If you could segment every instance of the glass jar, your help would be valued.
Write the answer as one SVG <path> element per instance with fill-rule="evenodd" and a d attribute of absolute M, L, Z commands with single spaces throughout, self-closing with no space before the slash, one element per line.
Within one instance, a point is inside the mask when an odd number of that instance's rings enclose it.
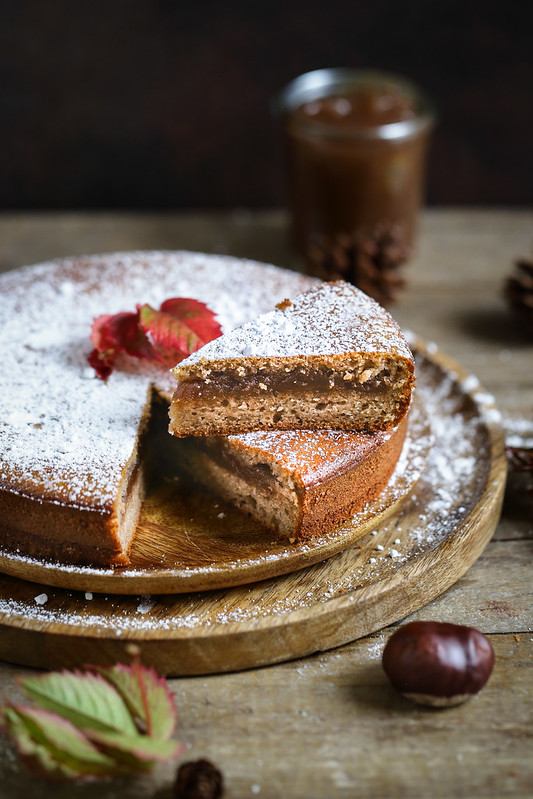
<path fill-rule="evenodd" d="M 326 250 L 353 235 L 363 233 L 371 236 L 376 227 L 391 226 L 400 231 L 405 246 L 411 247 L 415 240 L 417 217 L 423 196 L 428 138 L 434 122 L 434 113 L 430 101 L 411 83 L 399 77 L 385 73 L 338 68 L 318 70 L 299 76 L 285 88 L 275 103 L 275 110 L 282 117 L 288 182 L 288 197 L 294 246 L 306 258 L 318 246 Z"/>

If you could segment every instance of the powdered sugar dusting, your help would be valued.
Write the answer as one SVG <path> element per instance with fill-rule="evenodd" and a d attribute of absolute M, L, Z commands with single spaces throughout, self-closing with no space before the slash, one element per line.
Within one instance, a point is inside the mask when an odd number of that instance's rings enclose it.
<path fill-rule="evenodd" d="M 420 524 L 411 531 L 411 538 L 421 546 L 432 544 L 447 536 L 470 511 L 477 496 L 476 485 L 481 485 L 486 478 L 489 460 L 489 441 L 481 434 L 487 420 L 483 418 L 485 405 L 478 406 L 475 414 L 465 408 L 465 398 L 462 391 L 458 391 L 454 376 L 448 373 L 432 391 L 432 404 L 442 412 L 433 412 L 431 423 L 435 442 L 431 450 L 427 470 L 411 499 L 416 502 L 418 491 L 422 495 L 430 495 L 430 500 L 421 507 L 418 517 Z M 477 377 L 463 381 L 470 390 L 477 389 L 478 385 Z M 461 504 L 458 500 L 465 484 L 470 488 Z"/>
<path fill-rule="evenodd" d="M 46 593 L 42 593 L 34 597 L 34 600 L 37 605 L 40 606 L 44 605 L 48 601 L 48 597 Z"/>
<path fill-rule="evenodd" d="M 297 293 L 316 282 L 295 273 L 239 259 L 191 253 L 135 252 L 67 259 L 17 270 L 0 276 L 3 316 L 0 343 L 3 359 L 3 376 L 0 385 L 0 483 L 9 490 L 27 494 L 35 490 L 42 499 L 83 507 L 107 508 L 113 503 L 124 468 L 133 451 L 140 419 L 152 384 L 168 395 L 173 387 L 172 375 L 146 362 L 122 360 L 106 385 L 96 378 L 86 359 L 92 347 L 88 336 L 94 316 L 133 309 L 143 301 L 158 307 L 165 298 L 180 296 L 202 300 L 216 313 L 224 331 L 228 330 L 269 309 L 288 293 Z"/>
<path fill-rule="evenodd" d="M 411 361 L 412 355 L 398 326 L 387 311 L 372 299 L 350 284 L 339 282 L 320 285 L 298 296 L 293 296 L 279 308 L 262 315 L 228 334 L 206 345 L 202 350 L 192 354 L 179 365 L 176 371 L 177 376 L 185 368 L 207 359 L 215 361 L 240 355 L 266 358 L 325 355 L 343 355 L 354 352 L 387 354 L 392 352 Z"/>
<path fill-rule="evenodd" d="M 527 418 L 508 415 L 504 418 L 503 423 L 505 431 L 506 441 L 506 445 L 510 447 L 522 449 L 533 449 L 533 417 L 529 419 Z"/>
<path fill-rule="evenodd" d="M 381 432 L 370 434 L 331 430 L 306 431 L 257 431 L 230 437 L 235 447 L 241 450 L 253 452 L 257 448 L 261 450 L 262 458 L 271 463 L 275 462 L 279 470 L 299 475 L 302 482 L 307 485 L 327 478 L 359 462 L 376 448 L 391 438 L 393 431 Z"/>
<path fill-rule="evenodd" d="M 152 610 L 156 603 L 150 596 L 145 596 L 141 598 L 141 599 L 137 607 L 137 612 L 143 614 L 148 613 Z"/>

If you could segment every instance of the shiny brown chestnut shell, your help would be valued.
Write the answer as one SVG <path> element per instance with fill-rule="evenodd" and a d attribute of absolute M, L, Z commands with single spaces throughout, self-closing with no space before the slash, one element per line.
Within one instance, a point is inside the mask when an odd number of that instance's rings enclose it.
<path fill-rule="evenodd" d="M 492 671 L 494 660 L 494 651 L 487 637 L 475 628 L 443 622 L 415 621 L 407 624 L 397 630 L 388 641 L 383 653 L 382 663 L 385 671 L 394 687 L 407 697 L 420 703 L 443 707 L 459 704 L 478 692 L 486 683 Z"/>
<path fill-rule="evenodd" d="M 173 789 L 173 799 L 220 799 L 223 794 L 223 776 L 217 767 L 210 761 L 203 758 L 195 761 L 187 761 L 179 767 Z"/>

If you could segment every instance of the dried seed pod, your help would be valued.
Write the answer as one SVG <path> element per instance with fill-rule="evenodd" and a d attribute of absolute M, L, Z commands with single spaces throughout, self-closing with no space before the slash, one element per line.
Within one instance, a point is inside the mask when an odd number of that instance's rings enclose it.
<path fill-rule="evenodd" d="M 494 651 L 487 637 L 474 628 L 449 623 L 417 621 L 409 623 L 398 629 L 390 638 L 383 653 L 383 667 L 392 684 L 406 697 L 419 703 L 440 707 L 453 706 L 465 701 L 480 690 L 486 683 L 492 671 L 494 660 Z"/>

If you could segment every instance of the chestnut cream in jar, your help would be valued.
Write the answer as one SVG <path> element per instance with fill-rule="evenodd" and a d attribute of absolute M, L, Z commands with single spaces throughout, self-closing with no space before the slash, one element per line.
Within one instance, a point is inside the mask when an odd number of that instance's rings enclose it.
<path fill-rule="evenodd" d="M 345 69 L 324 69 L 302 75 L 286 87 L 278 99 L 277 111 L 282 115 L 288 177 L 288 196 L 294 245 L 302 255 L 309 256 L 311 248 L 334 246 L 336 241 L 361 232 L 371 235 L 376 226 L 393 225 L 401 231 L 406 246 L 412 246 L 415 238 L 417 216 L 422 200 L 428 139 L 434 117 L 430 103 L 416 87 L 401 78 L 383 73 Z"/>

